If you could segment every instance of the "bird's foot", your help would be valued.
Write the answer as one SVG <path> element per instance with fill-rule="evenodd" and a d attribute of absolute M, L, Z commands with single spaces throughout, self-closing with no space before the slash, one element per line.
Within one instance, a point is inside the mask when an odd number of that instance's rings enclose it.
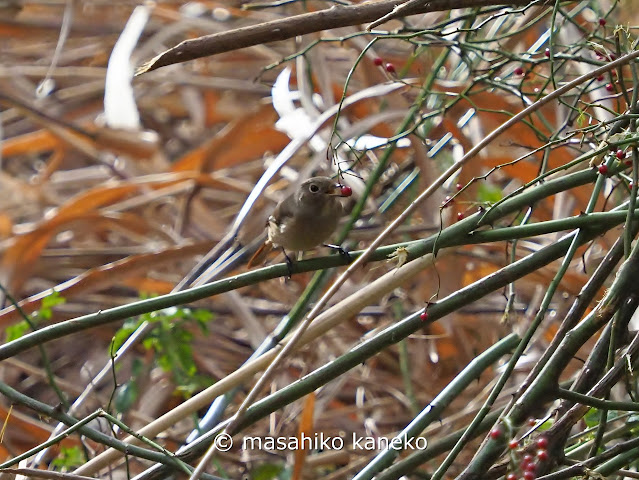
<path fill-rule="evenodd" d="M 287 266 L 288 272 L 288 276 L 286 277 L 290 280 L 292 276 L 293 270 L 293 262 L 289 256 L 287 254 L 284 248 L 282 248 L 282 251 L 284 255 Z"/>

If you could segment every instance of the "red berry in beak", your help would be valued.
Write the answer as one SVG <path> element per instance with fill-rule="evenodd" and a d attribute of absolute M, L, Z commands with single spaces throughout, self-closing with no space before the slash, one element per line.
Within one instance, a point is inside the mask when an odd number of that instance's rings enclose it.
<path fill-rule="evenodd" d="M 340 189 L 341 196 L 346 197 L 350 197 L 352 194 L 352 188 L 346 185 L 342 185 Z"/>

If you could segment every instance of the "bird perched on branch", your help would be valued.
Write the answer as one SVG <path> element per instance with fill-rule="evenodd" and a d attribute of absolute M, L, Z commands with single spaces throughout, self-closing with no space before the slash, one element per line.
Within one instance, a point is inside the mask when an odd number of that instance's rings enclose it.
<path fill-rule="evenodd" d="M 249 261 L 249 267 L 263 262 L 267 254 L 275 247 L 279 247 L 283 250 L 290 268 L 291 262 L 285 251 L 292 251 L 296 252 L 310 250 L 324 243 L 331 235 L 335 231 L 343 210 L 339 197 L 348 197 L 352 195 L 352 189 L 328 177 L 314 177 L 305 181 L 290 195 L 278 203 L 267 222 L 267 239 Z"/>

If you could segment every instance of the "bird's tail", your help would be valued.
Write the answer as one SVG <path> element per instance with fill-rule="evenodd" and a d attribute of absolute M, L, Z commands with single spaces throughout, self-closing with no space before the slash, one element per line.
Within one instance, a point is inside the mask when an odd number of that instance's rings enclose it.
<path fill-rule="evenodd" d="M 254 266 L 263 264 L 265 262 L 266 258 L 273 248 L 273 244 L 267 239 L 258 249 L 253 255 L 248 262 L 247 266 L 250 268 Z"/>

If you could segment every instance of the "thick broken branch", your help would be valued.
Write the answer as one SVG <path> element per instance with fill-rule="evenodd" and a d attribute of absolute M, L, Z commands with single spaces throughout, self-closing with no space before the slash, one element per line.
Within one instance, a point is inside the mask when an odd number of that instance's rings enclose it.
<path fill-rule="evenodd" d="M 406 2 L 400 0 L 383 0 L 378 2 L 347 6 L 333 6 L 327 9 L 271 21 L 187 40 L 167 50 L 139 67 L 136 73 L 138 75 L 166 66 L 251 46 L 292 38 L 296 36 L 320 31 L 372 22 L 392 13 L 399 6 Z M 528 0 L 512 0 L 508 1 L 492 0 L 438 0 L 428 1 L 424 0 L 401 10 L 402 17 L 430 12 L 464 8 L 474 8 L 504 4 L 504 6 L 520 6 L 532 3 Z"/>

